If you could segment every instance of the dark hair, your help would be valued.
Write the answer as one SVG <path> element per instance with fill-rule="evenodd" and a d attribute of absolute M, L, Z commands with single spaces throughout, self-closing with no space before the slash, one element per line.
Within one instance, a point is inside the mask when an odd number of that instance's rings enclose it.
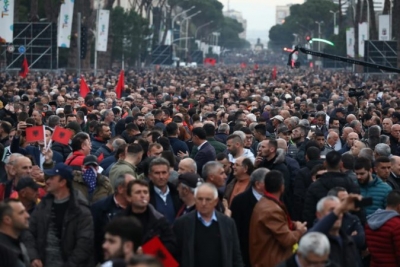
<path fill-rule="evenodd" d="M 207 137 L 213 137 L 215 134 L 215 129 L 214 125 L 210 124 L 211 123 L 207 123 L 205 124 L 204 124 L 203 128 L 205 132 Z"/>
<path fill-rule="evenodd" d="M 8 200 L 0 202 L 0 225 L 2 225 L 3 220 L 5 216 L 11 216 L 11 215 L 13 211 L 12 207 L 8 204 L 13 203 L 17 203 L 21 201 L 14 199 L 8 199 Z"/>
<path fill-rule="evenodd" d="M 380 164 L 378 163 L 389 163 L 391 162 L 389 158 L 387 157 L 382 156 L 375 159 L 375 163 L 374 165 L 376 166 Z"/>
<path fill-rule="evenodd" d="M 342 155 L 342 159 L 343 167 L 348 170 L 354 170 L 355 159 L 354 156 L 349 153 L 344 153 L 346 154 Z"/>
<path fill-rule="evenodd" d="M 253 162 L 248 158 L 244 158 L 246 159 L 243 159 L 242 164 L 243 165 L 247 167 L 247 172 L 245 172 L 249 175 L 251 175 L 251 174 L 255 169 Z"/>
<path fill-rule="evenodd" d="M 108 127 L 110 126 L 102 122 L 98 124 L 97 124 L 95 128 L 95 131 L 94 132 L 96 136 L 100 136 L 98 135 L 103 131 L 103 127 Z"/>
<path fill-rule="evenodd" d="M 323 132 L 321 131 L 316 131 L 315 133 L 315 137 L 324 137 L 325 139 L 325 136 Z"/>
<path fill-rule="evenodd" d="M 322 164 L 318 164 L 316 165 L 311 169 L 310 176 L 312 176 L 316 175 L 319 171 L 324 170 L 326 170 L 326 167 Z"/>
<path fill-rule="evenodd" d="M 335 169 L 339 168 L 339 163 L 340 165 L 341 159 L 342 157 L 340 153 L 336 151 L 330 151 L 326 156 L 326 160 L 327 168 L 330 169 Z"/>
<path fill-rule="evenodd" d="M 143 266 L 143 265 L 147 267 L 163 267 L 163 265 L 159 260 L 152 256 L 148 255 L 136 255 L 130 259 L 127 263 L 130 266 Z"/>
<path fill-rule="evenodd" d="M 259 124 L 255 126 L 254 129 L 256 132 L 264 136 L 266 135 L 266 125 L 262 124 Z"/>
<path fill-rule="evenodd" d="M 177 123 L 173 122 L 171 122 L 167 124 L 165 130 L 167 134 L 167 136 L 177 135 L 176 134 L 178 133 L 178 127 Z"/>
<path fill-rule="evenodd" d="M 125 128 L 125 130 L 130 131 L 134 130 L 137 131 L 139 130 L 138 126 L 136 124 L 132 123 L 128 123 Z"/>
<path fill-rule="evenodd" d="M 371 169 L 371 161 L 369 159 L 362 157 L 358 157 L 355 162 L 354 169 L 356 170 L 365 169 L 366 171 L 370 171 Z"/>
<path fill-rule="evenodd" d="M 127 186 L 127 195 L 130 196 L 131 196 L 132 192 L 132 189 L 133 185 L 140 184 L 138 185 L 147 186 L 145 187 L 149 188 L 149 183 L 145 180 L 140 180 L 137 179 L 129 181 L 128 185 Z"/>
<path fill-rule="evenodd" d="M 141 246 L 142 242 L 143 228 L 141 222 L 136 218 L 132 216 L 121 216 L 115 218 L 108 223 L 105 228 L 105 233 L 115 236 L 119 236 L 123 242 L 129 241 L 133 243 L 134 253 Z M 139 180 L 134 180 L 137 181 Z"/>
<path fill-rule="evenodd" d="M 246 134 L 252 134 L 251 130 L 247 127 L 241 127 L 240 130 L 241 131 L 245 133 Z"/>
<path fill-rule="evenodd" d="M 127 154 L 137 154 L 141 152 L 143 152 L 143 147 L 141 145 L 134 143 L 133 144 L 129 144 L 127 147 Z"/>
<path fill-rule="evenodd" d="M 83 144 L 85 140 L 90 140 L 90 138 L 88 134 L 83 132 L 79 132 L 72 138 L 71 143 L 71 147 L 73 152 L 78 151 L 82 148 L 82 144 Z"/>
<path fill-rule="evenodd" d="M 171 167 L 174 167 L 176 163 L 175 156 L 172 151 L 167 150 L 162 152 L 162 158 L 166 159 L 169 163 Z"/>
<path fill-rule="evenodd" d="M 390 207 L 395 207 L 399 205 L 400 203 L 400 190 L 393 190 L 388 194 L 387 199 L 387 206 Z"/>
<path fill-rule="evenodd" d="M 136 113 L 133 117 L 135 121 L 139 118 L 137 117 L 144 117 L 144 114 L 142 113 Z"/>
<path fill-rule="evenodd" d="M 335 196 L 337 197 L 339 192 L 347 192 L 347 190 L 343 187 L 335 187 L 330 190 L 328 192 L 327 196 Z"/>
<path fill-rule="evenodd" d="M 264 181 L 265 186 L 265 190 L 270 193 L 275 193 L 280 191 L 282 186 L 284 183 L 284 179 L 283 175 L 280 171 L 272 170 L 266 174 Z"/>
<path fill-rule="evenodd" d="M 160 136 L 162 137 L 158 138 L 157 143 L 161 144 L 163 148 L 164 151 L 171 150 L 171 147 L 169 139 L 166 137 Z"/>
<path fill-rule="evenodd" d="M 159 137 L 160 139 L 161 135 L 158 131 L 153 131 L 151 132 L 147 135 L 147 137 L 151 136 L 151 139 L 153 143 L 157 141 Z"/>
<path fill-rule="evenodd" d="M 220 154 L 219 152 L 216 156 L 216 160 L 219 161 L 226 159 L 229 161 L 229 159 L 228 155 L 222 152 Z"/>
<path fill-rule="evenodd" d="M 308 160 L 318 160 L 320 157 L 320 149 L 314 146 L 312 146 L 308 148 L 306 153 Z"/>
<path fill-rule="evenodd" d="M 6 122 L 2 121 L 4 122 L 1 122 L 0 126 L 4 131 L 5 133 L 9 134 L 11 131 L 12 127 L 10 123 Z"/>
<path fill-rule="evenodd" d="M 198 138 L 202 140 L 206 140 L 207 136 L 205 130 L 201 127 L 197 127 L 192 130 L 192 132 L 193 136 L 197 136 Z"/>
<path fill-rule="evenodd" d="M 305 146 L 305 151 L 306 151 L 311 147 L 315 147 L 319 149 L 320 149 L 320 148 L 317 142 L 313 140 L 312 140 L 308 142 L 307 143 Z"/>

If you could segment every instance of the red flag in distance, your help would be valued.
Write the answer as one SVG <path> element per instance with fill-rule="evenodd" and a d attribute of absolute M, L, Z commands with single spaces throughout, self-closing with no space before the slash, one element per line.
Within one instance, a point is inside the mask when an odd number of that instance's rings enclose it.
<path fill-rule="evenodd" d="M 120 99 L 122 95 L 122 93 L 124 89 L 124 72 L 125 71 L 121 70 L 118 81 L 117 85 L 115 89 L 117 96 L 118 99 Z"/>
<path fill-rule="evenodd" d="M 83 75 L 81 76 L 80 85 L 80 94 L 84 99 L 86 96 L 90 91 L 90 90 L 85 80 Z"/>
<path fill-rule="evenodd" d="M 25 57 L 22 64 L 20 72 L 19 71 L 19 76 L 23 77 L 21 78 L 26 78 L 27 75 L 29 71 L 29 68 L 28 63 L 26 57 Z"/>

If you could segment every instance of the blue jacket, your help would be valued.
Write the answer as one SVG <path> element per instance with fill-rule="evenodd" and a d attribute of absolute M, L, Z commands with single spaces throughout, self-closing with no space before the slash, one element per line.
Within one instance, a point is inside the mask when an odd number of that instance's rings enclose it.
<path fill-rule="evenodd" d="M 175 155 L 177 155 L 179 151 L 183 151 L 181 152 L 185 153 L 189 151 L 187 144 L 179 139 L 175 137 L 168 137 L 171 146 Z"/>
<path fill-rule="evenodd" d="M 373 176 L 372 174 L 373 180 L 368 183 L 364 185 L 360 183 L 360 192 L 363 197 L 372 197 L 374 203 L 370 206 L 365 207 L 366 214 L 367 216 L 373 213 L 378 209 L 385 209 L 386 207 L 386 200 L 388 193 L 393 190 L 392 189 L 387 183 L 383 182 L 380 178 L 373 174 Z"/>
<path fill-rule="evenodd" d="M 25 155 L 30 155 L 33 157 L 35 164 L 39 166 L 40 168 L 40 156 L 41 152 L 39 148 L 34 146 L 28 146 L 25 148 L 21 148 L 19 145 L 20 140 L 19 137 L 14 137 L 11 143 L 10 150 L 11 153 L 19 153 Z M 63 156 L 58 152 L 53 150 L 53 161 L 57 163 L 62 162 L 64 162 Z"/>

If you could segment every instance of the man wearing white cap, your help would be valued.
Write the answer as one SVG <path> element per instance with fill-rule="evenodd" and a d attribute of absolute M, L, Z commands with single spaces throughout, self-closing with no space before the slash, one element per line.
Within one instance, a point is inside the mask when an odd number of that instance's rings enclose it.
<path fill-rule="evenodd" d="M 273 117 L 270 120 L 272 121 L 272 125 L 274 128 L 274 132 L 275 136 L 278 136 L 277 129 L 280 128 L 281 124 L 283 124 L 284 120 L 284 119 L 281 115 L 277 115 Z"/>

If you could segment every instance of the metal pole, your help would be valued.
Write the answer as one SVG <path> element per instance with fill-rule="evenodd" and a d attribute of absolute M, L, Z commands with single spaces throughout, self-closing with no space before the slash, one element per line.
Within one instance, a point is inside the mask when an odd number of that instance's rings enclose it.
<path fill-rule="evenodd" d="M 80 75 L 81 71 L 81 14 L 79 11 L 77 14 L 77 31 L 78 35 L 77 42 L 77 63 L 78 75 Z"/>
<path fill-rule="evenodd" d="M 122 70 L 124 70 L 124 52 L 122 52 Z"/>
<path fill-rule="evenodd" d="M 212 21 L 209 22 L 198 27 L 195 32 L 195 38 L 197 41 L 197 34 L 200 29 L 204 27 L 209 25 L 210 24 L 214 22 Z"/>
<path fill-rule="evenodd" d="M 188 38 L 186 38 L 185 43 L 185 56 L 186 58 L 185 60 L 188 64 L 187 60 L 188 62 Z M 188 37 L 189 27 L 190 21 L 190 17 L 187 21 L 186 26 L 186 30 L 185 37 Z"/>
<path fill-rule="evenodd" d="M 98 6 L 96 14 L 96 19 L 95 42 L 94 60 L 94 72 L 95 78 L 97 75 L 98 56 L 97 49 L 97 42 L 98 42 L 97 38 L 99 26 L 98 25 L 99 16 L 100 8 L 100 2 L 101 1 L 97 0 Z"/>
<path fill-rule="evenodd" d="M 178 14 L 174 17 L 173 18 L 171 22 L 171 40 L 172 50 L 173 60 L 176 56 L 176 52 L 174 48 L 174 27 L 176 18 L 185 13 L 195 8 L 195 6 L 192 6 L 192 7 Z M 172 14 L 172 11 L 171 12 Z"/>

